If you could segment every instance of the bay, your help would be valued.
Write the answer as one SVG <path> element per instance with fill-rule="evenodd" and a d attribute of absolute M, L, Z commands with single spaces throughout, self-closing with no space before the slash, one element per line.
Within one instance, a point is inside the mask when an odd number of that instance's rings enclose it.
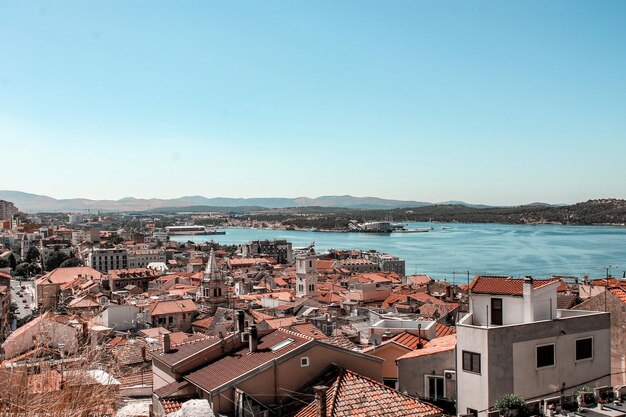
<path fill-rule="evenodd" d="M 184 236 L 174 236 L 172 240 L 183 242 L 190 240 L 196 242 L 213 241 L 225 244 L 238 244 L 257 239 L 287 239 L 296 247 L 305 246 L 314 241 L 317 253 L 332 249 L 371 249 L 396 255 L 405 260 L 407 274 L 421 273 L 428 274 L 434 278 L 466 283 L 468 270 L 471 276 L 481 274 L 544 277 L 555 275 L 574 275 L 580 277 L 587 273 L 591 278 L 605 277 L 607 266 L 613 276 L 621 277 L 626 269 L 626 228 L 617 226 L 520 225 L 444 223 L 407 223 L 407 229 L 434 227 L 431 231 L 424 233 L 398 233 L 388 234 L 344 233 L 233 228 L 225 228 L 226 235 Z"/>

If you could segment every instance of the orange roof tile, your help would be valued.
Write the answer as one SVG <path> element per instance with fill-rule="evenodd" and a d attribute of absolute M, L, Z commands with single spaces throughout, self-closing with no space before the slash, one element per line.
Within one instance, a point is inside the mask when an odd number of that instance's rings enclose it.
<path fill-rule="evenodd" d="M 386 417 L 427 416 L 440 415 L 443 411 L 435 406 L 399 392 L 378 382 L 360 375 L 349 370 L 342 370 L 327 392 L 327 409 L 326 416 L 331 417 Z M 298 412 L 295 417 L 317 417 L 317 403 L 313 401 Z"/>
<path fill-rule="evenodd" d="M 411 358 L 439 353 L 454 350 L 456 346 L 456 334 L 453 334 L 433 339 L 427 343 L 422 349 L 418 349 L 410 352 L 397 359 L 399 360 Z"/>
<path fill-rule="evenodd" d="M 198 311 L 197 307 L 194 302 L 190 299 L 180 299 L 182 300 L 162 301 L 158 301 L 152 304 L 150 308 L 150 316 L 160 315 L 180 313 L 190 313 Z"/>
<path fill-rule="evenodd" d="M 523 289 L 524 279 L 517 279 L 507 276 L 476 276 L 470 285 L 470 290 L 476 294 L 492 294 L 518 296 L 523 296 Z M 560 279 L 553 279 L 541 280 L 535 279 L 533 282 L 533 288 L 536 290 L 556 282 L 560 282 Z"/>
<path fill-rule="evenodd" d="M 448 326 L 440 323 L 436 323 L 436 332 L 435 337 L 437 338 L 449 335 L 455 334 L 457 329 L 453 326 Z"/>
<path fill-rule="evenodd" d="M 617 297 L 626 304 L 626 290 L 623 288 L 609 288 L 609 291 L 614 295 Z"/>

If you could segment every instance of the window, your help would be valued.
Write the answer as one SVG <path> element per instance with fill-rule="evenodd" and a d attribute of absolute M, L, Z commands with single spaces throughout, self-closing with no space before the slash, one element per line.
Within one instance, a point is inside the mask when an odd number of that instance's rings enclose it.
<path fill-rule="evenodd" d="M 429 375 L 425 377 L 426 379 L 426 396 L 431 399 L 440 399 L 445 396 L 444 389 L 445 391 L 444 384 L 444 378 L 441 376 L 431 376 Z"/>
<path fill-rule="evenodd" d="M 294 342 L 296 340 L 289 338 L 278 343 L 270 348 L 271 351 L 274 352 Z"/>
<path fill-rule="evenodd" d="M 383 383 L 384 385 L 394 389 L 397 389 L 397 384 L 398 380 L 396 379 L 383 379 Z"/>
<path fill-rule="evenodd" d="M 503 317 L 502 298 L 491 298 L 491 324 L 496 325 L 503 325 Z"/>
<path fill-rule="evenodd" d="M 464 371 L 472 372 L 480 374 L 481 360 L 480 354 L 466 351 L 463 351 L 462 356 L 462 366 Z"/>
<path fill-rule="evenodd" d="M 550 367 L 555 365 L 555 357 L 554 353 L 555 349 L 555 344 L 546 344 L 548 345 L 536 346 L 536 367 L 539 368 Z"/>
<path fill-rule="evenodd" d="M 593 357 L 593 340 L 592 336 L 587 338 L 579 339 L 576 340 L 576 361 L 580 361 L 594 358 Z"/>
<path fill-rule="evenodd" d="M 307 357 L 301 357 L 300 360 L 301 367 L 308 367 L 309 365 L 309 358 Z"/>

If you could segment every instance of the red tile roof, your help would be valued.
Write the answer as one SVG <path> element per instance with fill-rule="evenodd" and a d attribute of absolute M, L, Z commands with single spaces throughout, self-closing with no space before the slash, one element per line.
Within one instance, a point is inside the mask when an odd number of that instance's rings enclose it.
<path fill-rule="evenodd" d="M 455 334 L 456 334 L 456 328 L 453 326 L 448 326 L 440 323 L 436 323 L 436 333 L 435 337 L 438 338 L 444 336 Z"/>
<path fill-rule="evenodd" d="M 165 414 L 167 414 L 172 413 L 181 409 L 183 403 L 180 401 L 173 400 L 169 399 L 170 400 L 163 399 L 162 401 L 161 399 L 161 404 L 164 410 Z"/>
<path fill-rule="evenodd" d="M 443 411 L 435 406 L 403 394 L 376 381 L 370 379 L 348 370 L 343 370 L 327 392 L 327 417 L 395 417 L 440 415 Z M 317 417 L 317 403 L 313 401 L 297 413 L 295 417 Z"/>
<path fill-rule="evenodd" d="M 246 346 L 232 352 L 218 360 L 203 367 L 187 375 L 185 379 L 205 391 L 210 392 L 241 376 L 245 375 L 257 368 L 280 357 L 287 355 L 296 349 L 309 343 L 314 343 L 314 339 L 310 338 L 298 333 L 281 328 L 261 338 L 258 344 L 257 351 L 251 353 Z M 289 339 L 293 341 L 277 350 L 272 351 L 271 348 Z"/>
<path fill-rule="evenodd" d="M 609 288 L 609 291 L 614 295 L 620 299 L 620 300 L 626 304 L 626 290 L 623 288 Z"/>
<path fill-rule="evenodd" d="M 325 339 L 328 337 L 317 327 L 311 323 L 304 323 L 300 324 L 294 324 L 289 328 L 297 332 L 308 336 L 317 339 Z"/>
<path fill-rule="evenodd" d="M 395 336 L 392 340 L 403 345 L 412 350 L 417 348 L 418 343 L 424 343 L 425 339 L 412 334 L 407 332 L 403 332 Z"/>
<path fill-rule="evenodd" d="M 152 304 L 150 308 L 150 316 L 165 315 L 179 313 L 188 313 L 197 312 L 198 310 L 193 300 L 189 299 L 180 299 L 182 300 L 162 301 L 158 301 Z"/>
<path fill-rule="evenodd" d="M 206 318 L 192 322 L 192 326 L 208 329 L 211 324 L 213 320 L 213 317 L 206 317 Z"/>
<path fill-rule="evenodd" d="M 454 350 L 456 346 L 456 333 L 451 335 L 445 336 L 433 339 L 427 343 L 422 349 L 417 349 L 410 352 L 397 359 L 399 360 L 423 356 Z"/>
<path fill-rule="evenodd" d="M 476 294 L 494 294 L 499 295 L 522 296 L 524 279 L 517 279 L 507 276 L 476 276 L 470 285 L 470 290 Z M 560 279 L 553 279 L 541 280 L 535 279 L 533 282 L 533 288 L 536 290 L 556 282 L 560 282 Z"/>

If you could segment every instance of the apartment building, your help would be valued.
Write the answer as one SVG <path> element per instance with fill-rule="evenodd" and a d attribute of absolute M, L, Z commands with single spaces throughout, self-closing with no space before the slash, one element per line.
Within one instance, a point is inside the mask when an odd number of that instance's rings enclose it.
<path fill-rule="evenodd" d="M 559 280 L 514 279 L 510 277 L 490 277 L 478 276 L 470 286 L 470 311 L 457 324 L 457 355 L 458 413 L 487 416 L 496 401 L 505 394 L 515 393 L 529 402 L 555 396 L 555 392 L 562 391 L 568 396 L 582 385 L 597 386 L 609 385 L 610 379 L 610 321 L 608 313 L 588 311 L 558 310 L 556 300 Z"/>
<path fill-rule="evenodd" d="M 8 201 L 2 200 L 0 200 L 0 220 L 9 220 L 15 215 L 19 212 L 18 211 L 17 207 L 15 207 L 13 203 Z"/>
<path fill-rule="evenodd" d="M 143 268 L 147 267 L 151 263 L 166 263 L 166 253 L 164 249 L 142 249 L 138 250 L 128 250 L 127 253 L 128 268 Z"/>
<path fill-rule="evenodd" d="M 106 273 L 110 269 L 128 269 L 128 251 L 124 248 L 94 248 L 88 255 L 86 265 L 102 273 Z"/>

